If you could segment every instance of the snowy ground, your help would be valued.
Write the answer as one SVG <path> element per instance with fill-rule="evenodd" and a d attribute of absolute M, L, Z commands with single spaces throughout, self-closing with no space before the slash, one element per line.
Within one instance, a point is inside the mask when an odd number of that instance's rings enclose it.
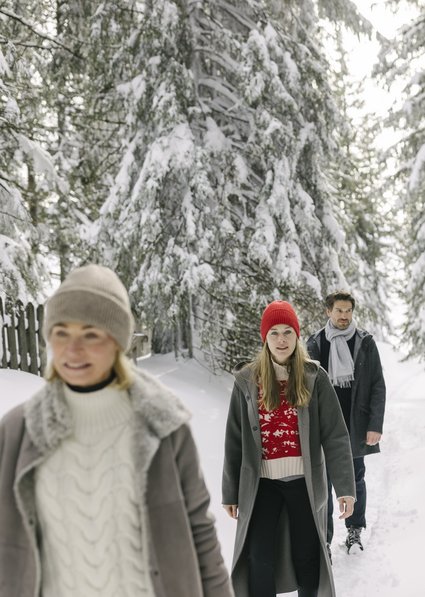
<path fill-rule="evenodd" d="M 425 533 L 425 510 L 421 506 L 425 493 L 425 368 L 412 361 L 400 362 L 400 357 L 388 344 L 380 343 L 379 347 L 388 389 L 388 399 L 384 435 L 381 443 L 382 453 L 366 458 L 368 489 L 368 527 L 364 533 L 365 552 L 347 557 L 342 547 L 346 532 L 343 523 L 335 520 L 336 531 L 333 547 L 334 573 L 338 597 L 420 597 L 424 594 L 422 572 L 422 550 Z M 201 455 L 201 460 L 212 499 L 212 509 L 216 515 L 218 530 L 226 562 L 230 566 L 232 554 L 235 524 L 224 512 L 220 503 L 220 492 L 224 429 L 232 381 L 231 375 L 214 376 L 197 361 L 175 360 L 171 354 L 141 360 L 139 365 L 151 373 L 176 392 L 193 412 L 192 425 Z M 44 382 L 38 378 L 29 374 L 0 369 L 0 416 L 15 404 L 24 400 Z"/>

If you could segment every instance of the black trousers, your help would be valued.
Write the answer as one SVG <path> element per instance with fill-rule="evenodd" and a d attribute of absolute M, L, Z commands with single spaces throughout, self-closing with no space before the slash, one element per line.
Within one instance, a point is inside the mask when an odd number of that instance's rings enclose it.
<path fill-rule="evenodd" d="M 320 567 L 320 543 L 312 513 L 304 478 L 288 481 L 272 480 L 261 477 L 248 532 L 247 540 L 249 564 L 249 591 L 250 597 L 276 597 L 275 577 L 276 535 L 279 520 L 283 507 L 287 509 L 289 520 L 289 526 L 292 556 L 292 560 L 300 590 L 299 594 L 308 597 L 315 597 L 319 583 Z"/>
<path fill-rule="evenodd" d="M 367 494 L 365 478 L 365 473 L 366 469 L 364 461 L 364 457 L 357 457 L 353 459 L 356 488 L 356 500 L 354 504 L 354 508 L 353 515 L 345 520 L 345 524 L 347 528 L 353 526 L 366 528 L 366 510 Z M 333 515 L 333 503 L 332 486 L 328 475 L 328 511 L 327 542 L 331 544 L 334 532 Z"/>

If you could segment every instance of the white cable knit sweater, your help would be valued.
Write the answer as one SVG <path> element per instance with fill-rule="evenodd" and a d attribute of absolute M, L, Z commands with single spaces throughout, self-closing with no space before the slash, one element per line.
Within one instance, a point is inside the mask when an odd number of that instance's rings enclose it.
<path fill-rule="evenodd" d="M 143 568 L 142 547 L 142 532 L 135 490 L 135 469 L 131 445 L 132 436 L 131 427 L 132 410 L 127 393 L 109 387 L 89 393 L 77 393 L 65 387 L 65 396 L 73 418 L 73 435 L 63 441 L 57 450 L 38 467 L 36 477 L 36 505 L 41 532 L 42 597 L 132 597 L 136 595 L 153 597 L 148 571 Z"/>

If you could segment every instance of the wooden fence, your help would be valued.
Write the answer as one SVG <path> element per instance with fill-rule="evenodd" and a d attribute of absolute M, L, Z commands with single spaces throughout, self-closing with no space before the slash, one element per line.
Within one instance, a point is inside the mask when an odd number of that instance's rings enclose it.
<path fill-rule="evenodd" d="M 0 367 L 20 370 L 42 376 L 46 363 L 45 343 L 42 336 L 43 314 L 43 306 L 39 304 L 36 308 L 31 302 L 25 305 L 20 301 L 14 302 L 7 298 L 3 301 L 0 296 L 0 323 L 1 329 L 0 352 Z"/>

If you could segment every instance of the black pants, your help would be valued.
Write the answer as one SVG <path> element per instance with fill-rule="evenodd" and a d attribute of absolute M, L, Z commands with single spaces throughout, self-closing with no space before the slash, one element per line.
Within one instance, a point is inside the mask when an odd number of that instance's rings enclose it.
<path fill-rule="evenodd" d="M 276 533 L 282 508 L 286 507 L 288 514 L 292 556 L 292 560 L 299 586 L 301 590 L 300 594 L 312 597 L 316 594 L 319 582 L 320 566 L 320 542 L 311 509 L 304 478 L 286 482 L 261 478 L 248 531 L 247 539 L 249 563 L 249 591 L 250 597 L 276 597 L 275 577 Z"/>
<path fill-rule="evenodd" d="M 347 528 L 353 526 L 366 528 L 366 519 L 365 515 L 366 511 L 366 505 L 367 495 L 365 479 L 365 469 L 364 457 L 358 457 L 353 459 L 356 488 L 356 500 L 354 504 L 354 508 L 353 515 L 344 520 Z M 328 511 L 327 542 L 330 544 L 332 540 L 334 531 L 333 518 L 333 506 L 332 485 L 328 476 Z"/>

